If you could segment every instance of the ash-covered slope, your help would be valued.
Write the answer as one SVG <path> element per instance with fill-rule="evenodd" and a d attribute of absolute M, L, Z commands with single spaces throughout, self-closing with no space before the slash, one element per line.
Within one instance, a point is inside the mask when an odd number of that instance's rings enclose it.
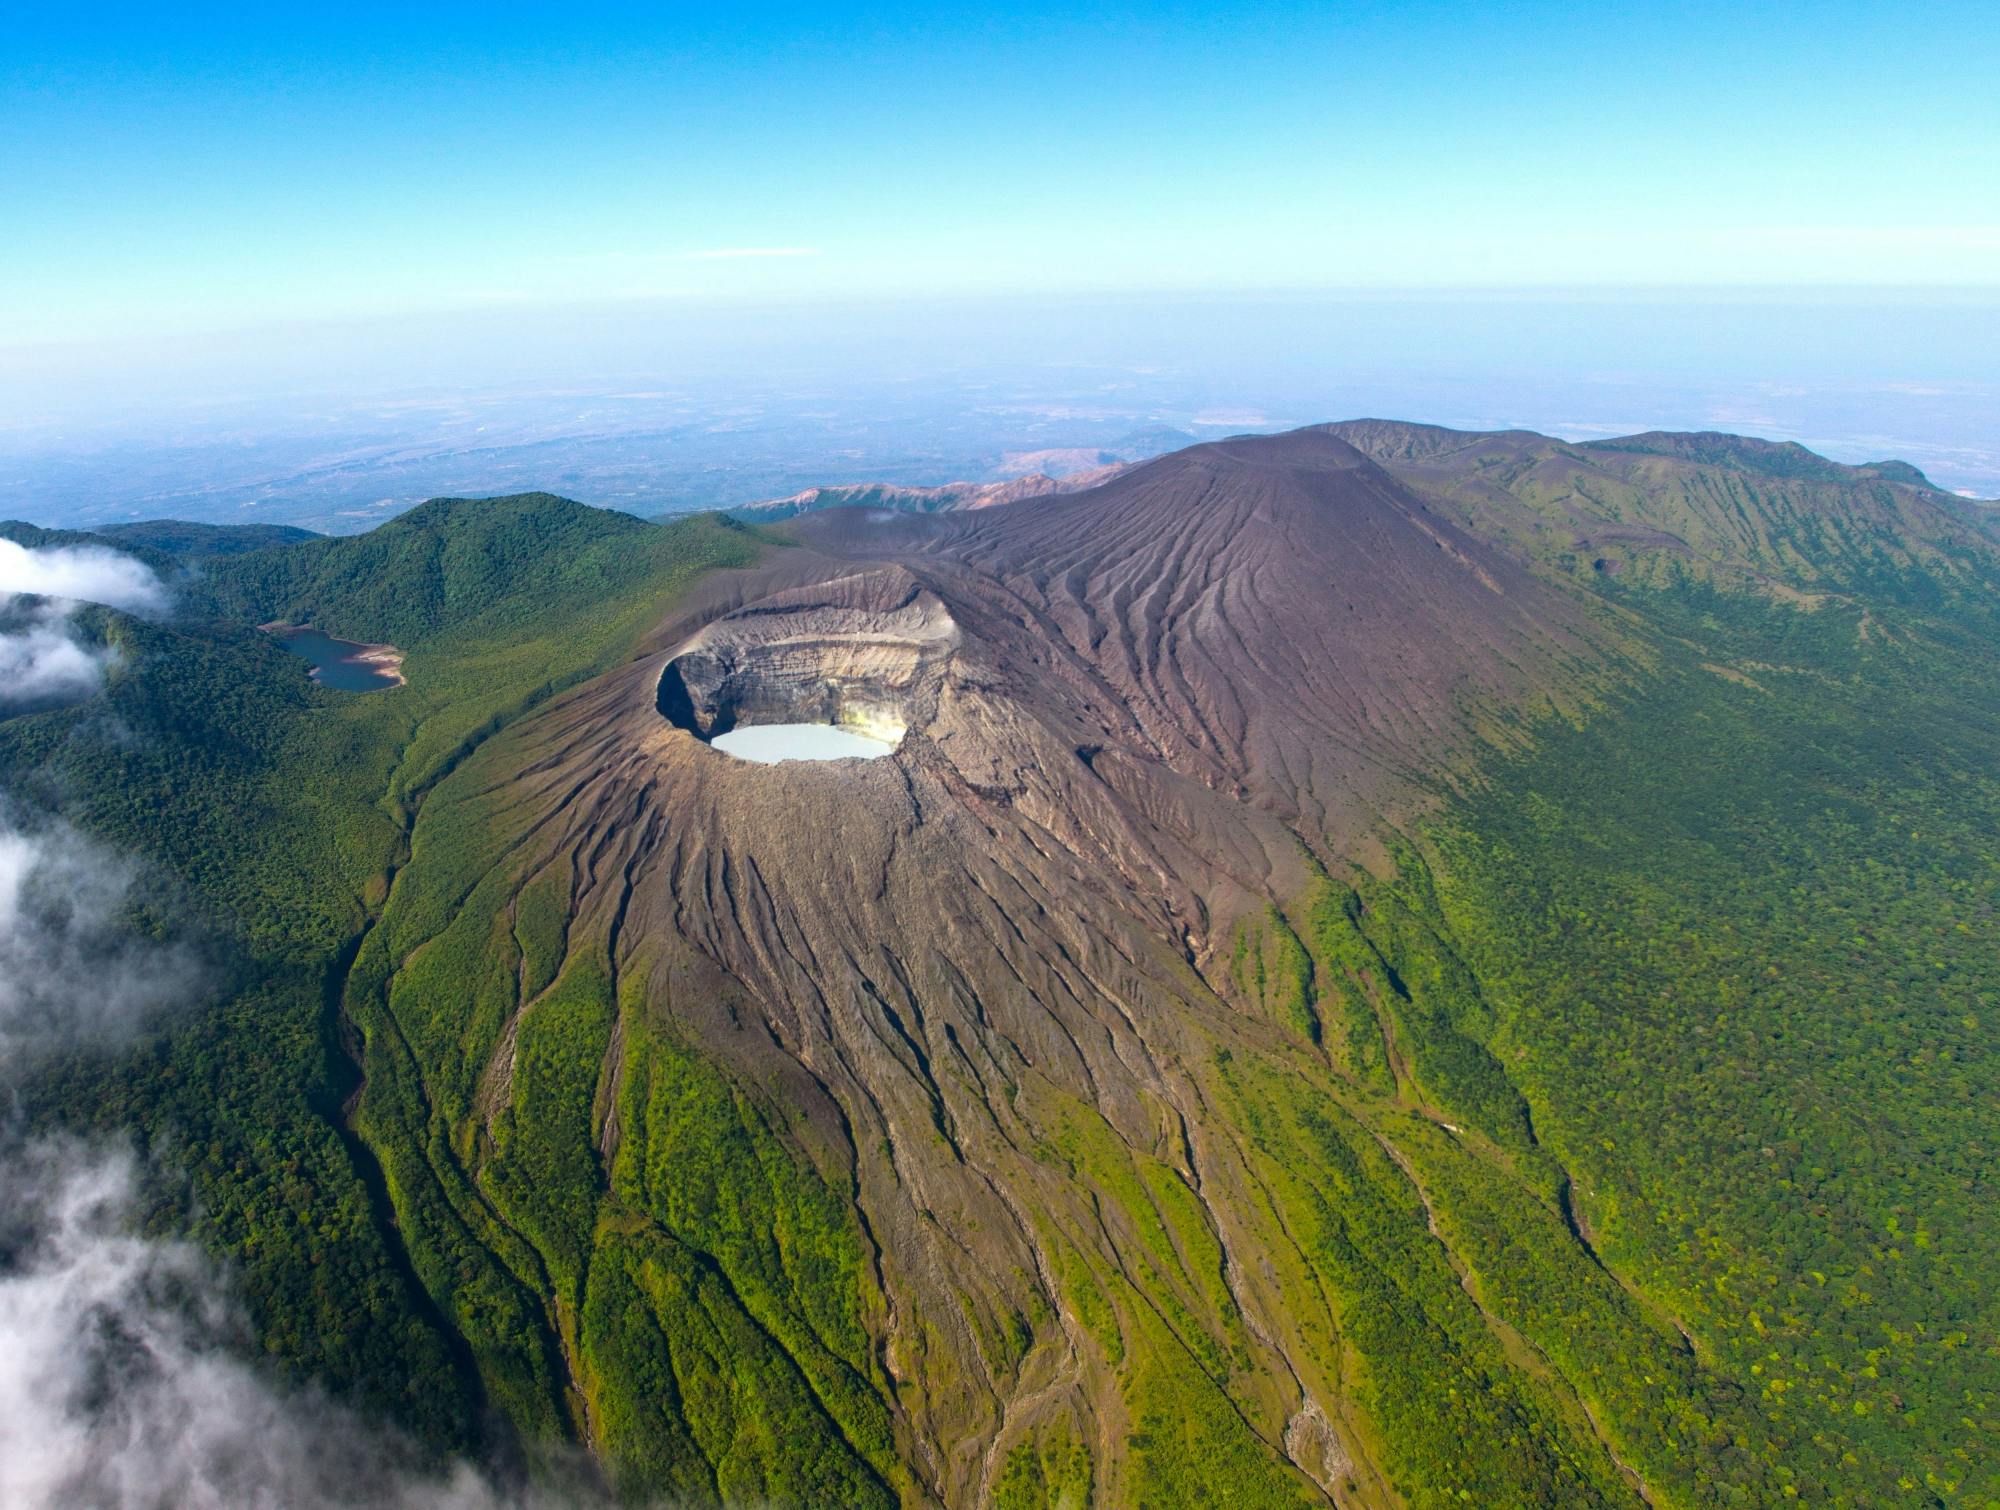
<path fill-rule="evenodd" d="M 1339 907 L 1365 834 L 1418 802 L 1479 746 L 1604 679 L 1614 643 L 1582 607 L 1451 524 L 1344 442 L 1312 433 L 1197 447 L 1075 496 L 932 520 L 840 511 L 798 525 L 802 548 L 712 580 L 630 663 L 511 727 L 433 796 L 348 995 L 368 1048 L 359 1123 L 384 1156 L 408 1231 L 460 1233 L 414 1254 L 503 1408 L 526 1426 L 564 1420 L 635 1486 L 742 1497 L 992 1501 L 1014 1477 L 1083 1474 L 1112 1504 L 1210 1485 L 1247 1503 L 1394 1499 L 1352 1373 L 1397 1367 L 1335 1295 L 1417 1285 L 1435 1292 L 1416 1330 L 1436 1367 L 1509 1368 L 1438 1254 L 1403 1253 L 1422 1219 L 1345 1246 L 1337 1285 L 1313 1214 L 1402 1185 L 1378 1136 L 1337 1097 L 1379 1102 L 1418 1063 L 1441 1115 L 1528 1156 L 1522 1110 L 1483 1051 L 1445 1026 L 1384 1052 L 1383 973 Z M 906 729 L 899 752 L 881 761 L 755 766 L 713 750 L 703 736 L 733 723 L 865 715 Z M 1500 1411 L 1524 1475 L 1564 1482 L 1578 1423 L 1530 1404 Z M 1324 1169 L 1295 1170 L 1280 1123 L 1332 1138 Z M 726 1165 L 754 1148 L 782 1202 L 735 1189 Z M 686 1365 L 743 1348 L 727 1386 Z M 690 1126 L 680 1107 L 707 1094 L 728 1126 Z M 774 1412 L 793 1422 L 784 1442 L 759 1435 Z"/>
<path fill-rule="evenodd" d="M 1160 459 L 1075 500 L 1038 501 L 951 532 L 925 548 L 957 562 L 968 593 L 993 607 L 988 638 L 1034 666 L 1052 650 L 1051 670 L 1076 678 L 1088 703 L 1112 710 L 1101 732 L 1137 759 L 1151 759 L 1293 822 L 1318 837 L 1350 838 L 1350 819 L 1400 778 L 1428 782 L 1447 770 L 1475 731 L 1579 699 L 1597 671 L 1579 606 L 1475 539 L 1342 441 L 1318 432 L 1215 442 Z"/>
<path fill-rule="evenodd" d="M 770 585 L 733 579 L 726 591 L 745 600 L 676 647 L 661 685 L 724 643 L 786 663 L 748 707 L 755 672 L 740 673 L 727 723 L 852 715 L 826 700 L 828 688 L 856 679 L 855 659 L 926 641 L 897 684 L 852 698 L 909 729 L 900 767 L 924 771 L 982 804 L 1028 799 L 1052 823 L 1113 802 L 1126 823 L 1115 835 L 1064 834 L 1109 874 L 1170 839 L 1189 846 L 1150 891 L 1196 897 L 1237 883 L 1260 894 L 1272 869 L 1295 871 L 1299 845 L 1336 864 L 1393 803 L 1410 801 L 1448 776 L 1455 758 L 1531 715 L 1580 702 L 1603 672 L 1608 632 L 1579 606 L 1437 515 L 1349 446 L 1327 436 L 1306 433 L 1194 447 L 1076 498 L 1029 503 L 975 520 L 887 520 L 846 511 L 798 527 L 813 558 L 783 558 Z M 1252 828 L 1276 831 L 1275 852 L 1238 873 L 1201 856 L 1238 851 Z M 774 774 L 723 763 L 711 779 L 760 782 Z M 679 615 L 669 637 L 709 609 Z M 816 571 L 825 580 L 801 588 L 792 579 Z M 717 729 L 711 709 L 694 727 Z M 1197 951 L 1214 942 L 1194 928 Z"/>

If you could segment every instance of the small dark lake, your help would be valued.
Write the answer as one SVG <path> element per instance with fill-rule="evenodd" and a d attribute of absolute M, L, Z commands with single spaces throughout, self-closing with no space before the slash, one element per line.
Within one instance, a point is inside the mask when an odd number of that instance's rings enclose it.
<path fill-rule="evenodd" d="M 312 678 L 330 689 L 354 692 L 381 690 L 401 685 L 404 680 L 398 668 L 402 657 L 391 647 L 340 640 L 310 627 L 272 626 L 270 632 L 286 650 L 307 660 L 313 667 Z"/>

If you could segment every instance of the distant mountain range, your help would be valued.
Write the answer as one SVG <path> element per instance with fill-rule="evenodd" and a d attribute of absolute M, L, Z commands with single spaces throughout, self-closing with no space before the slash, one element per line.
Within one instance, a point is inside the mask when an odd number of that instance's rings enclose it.
<path fill-rule="evenodd" d="M 787 497 L 748 504 L 726 511 L 733 517 L 752 522 L 771 522 L 828 508 L 857 507 L 916 513 L 946 512 L 986 508 L 1034 497 L 1077 491 L 1103 483 L 1126 468 L 1124 463 L 1110 463 L 1072 474 L 1060 480 L 1038 472 L 999 482 L 979 483 L 959 482 L 930 487 L 901 487 L 885 484 L 855 484 L 813 487 Z"/>
<path fill-rule="evenodd" d="M 1106 483 L 1134 463 L 1193 442 L 1193 436 L 1166 427 L 1135 433 L 1108 449 L 1067 449 L 1007 453 L 998 468 L 1004 479 L 990 482 L 954 482 L 927 487 L 886 484 L 850 484 L 812 487 L 784 498 L 754 502 L 727 510 L 733 518 L 767 523 L 828 508 L 855 507 L 926 513 L 987 508 L 1031 498 L 1080 491 Z"/>

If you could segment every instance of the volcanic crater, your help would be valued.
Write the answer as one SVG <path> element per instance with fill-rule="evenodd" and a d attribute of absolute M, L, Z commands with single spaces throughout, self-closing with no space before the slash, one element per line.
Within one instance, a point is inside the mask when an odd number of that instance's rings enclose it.
<path fill-rule="evenodd" d="M 737 729 L 766 726 L 836 726 L 895 748 L 911 729 L 927 726 L 935 716 L 944 673 L 961 640 L 958 626 L 942 601 L 906 570 L 893 566 L 778 592 L 735 609 L 707 624 L 673 651 L 660 676 L 655 704 L 668 722 L 709 744 Z"/>

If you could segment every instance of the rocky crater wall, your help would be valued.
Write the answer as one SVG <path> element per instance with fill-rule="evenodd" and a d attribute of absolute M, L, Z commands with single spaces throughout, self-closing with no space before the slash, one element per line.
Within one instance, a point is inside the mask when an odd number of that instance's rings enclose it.
<path fill-rule="evenodd" d="M 675 725 L 706 741 L 738 727 L 782 723 L 837 724 L 893 742 L 933 717 L 945 669 L 960 640 L 958 628 L 942 601 L 902 569 L 891 568 L 775 595 L 744 606 L 705 626 L 675 651 L 663 669 L 657 692 L 658 711 Z"/>

